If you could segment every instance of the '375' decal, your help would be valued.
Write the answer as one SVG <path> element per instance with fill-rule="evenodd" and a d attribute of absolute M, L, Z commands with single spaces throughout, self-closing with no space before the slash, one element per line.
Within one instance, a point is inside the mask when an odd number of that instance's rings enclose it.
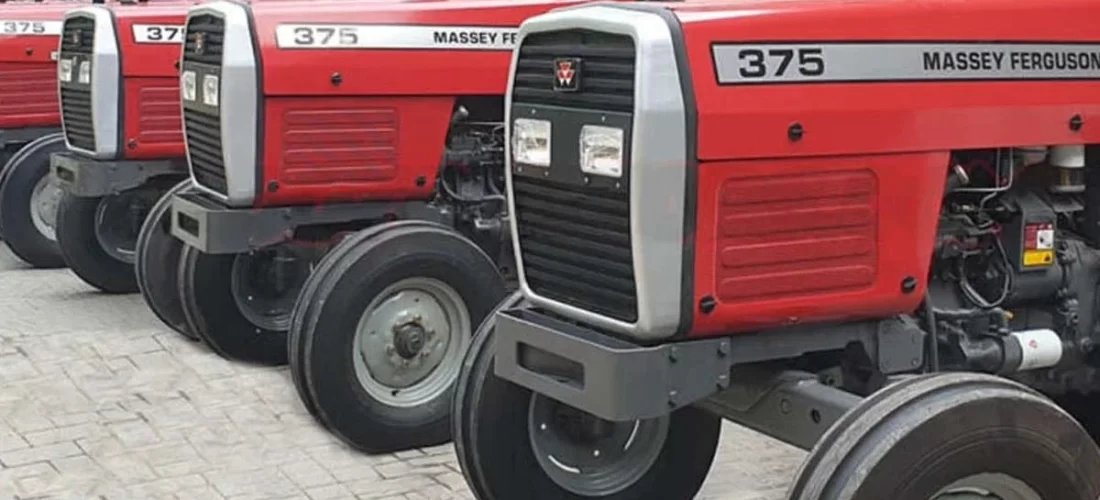
<path fill-rule="evenodd" d="M 159 25 L 133 24 L 132 28 L 135 43 L 155 43 L 178 44 L 183 42 L 184 36 L 184 27 L 179 25 Z"/>
<path fill-rule="evenodd" d="M 0 19 L 0 35 L 39 36 L 55 36 L 61 34 L 62 26 L 62 21 L 16 20 Z"/>

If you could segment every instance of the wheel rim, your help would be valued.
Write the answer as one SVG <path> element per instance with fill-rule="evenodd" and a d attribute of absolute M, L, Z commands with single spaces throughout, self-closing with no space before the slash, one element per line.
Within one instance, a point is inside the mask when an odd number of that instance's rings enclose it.
<path fill-rule="evenodd" d="M 1036 491 L 1026 483 L 1009 475 L 998 473 L 985 473 L 971 476 L 961 479 L 942 489 L 937 494 L 932 496 L 929 500 L 1045 500 Z"/>
<path fill-rule="evenodd" d="M 361 316 L 356 329 L 354 344 L 354 367 L 361 386 L 371 397 L 387 405 L 398 407 L 412 407 L 421 405 L 445 393 L 459 374 L 463 355 L 471 339 L 471 321 L 464 301 L 459 293 L 441 281 L 429 278 L 417 277 L 402 280 L 389 286 L 373 300 Z"/>
<path fill-rule="evenodd" d="M 288 249 L 280 247 L 275 249 L 237 255 L 234 260 L 231 272 L 231 282 L 232 292 L 238 308 L 244 317 L 259 329 L 275 332 L 281 332 L 289 329 L 293 308 L 299 292 L 311 272 L 311 263 Z"/>
<path fill-rule="evenodd" d="M 30 200 L 30 211 L 32 222 L 37 231 L 50 241 L 56 241 L 56 232 L 55 227 L 58 208 L 63 192 L 59 187 L 52 182 L 49 175 L 43 177 L 35 184 Z"/>
<path fill-rule="evenodd" d="M 118 195 L 104 197 L 97 205 L 95 216 L 95 235 L 102 249 L 113 258 L 132 265 L 136 259 L 136 243 L 143 222 L 156 200 L 156 194 L 143 192 L 129 192 Z"/>
<path fill-rule="evenodd" d="M 650 469 L 659 457 L 668 435 L 669 417 L 629 422 L 612 422 L 603 420 L 538 394 L 533 394 L 529 409 L 528 430 L 533 453 L 545 473 L 561 488 L 580 496 L 605 497 L 618 493 L 637 483 Z"/>

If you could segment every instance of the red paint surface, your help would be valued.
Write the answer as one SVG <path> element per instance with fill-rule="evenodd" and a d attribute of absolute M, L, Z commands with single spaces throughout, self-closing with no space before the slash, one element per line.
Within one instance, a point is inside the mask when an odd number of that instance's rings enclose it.
<path fill-rule="evenodd" d="M 902 293 L 900 284 L 906 276 L 922 278 L 928 274 L 948 156 L 946 152 L 819 158 L 715 161 L 699 166 L 695 275 L 695 300 L 709 295 L 718 299 L 718 307 L 710 314 L 695 317 L 695 335 L 753 331 L 791 323 L 887 316 L 915 309 L 923 297 L 923 284 L 911 294 Z"/>
<path fill-rule="evenodd" d="M 58 49 L 59 36 L 34 36 L 0 35 L 0 129 L 12 129 L 34 127 L 60 126 L 60 114 L 57 85 L 56 61 L 51 59 L 51 54 Z M 61 3 L 44 2 L 24 4 L 6 4 L 2 6 L 4 18 L 14 20 L 61 21 L 65 12 L 75 7 L 71 2 Z"/>
<path fill-rule="evenodd" d="M 156 3 L 114 6 L 123 77 L 123 136 L 121 156 L 127 159 L 167 159 L 184 157 L 185 149 L 182 128 L 178 70 L 175 66 L 181 54 L 181 44 L 135 44 L 133 24 L 183 25 L 189 8 L 197 3 L 162 0 Z"/>
<path fill-rule="evenodd" d="M 409 0 L 312 3 L 259 2 L 251 5 L 263 61 L 264 124 L 261 166 L 264 187 L 277 180 L 280 188 L 274 192 L 265 189 L 258 195 L 257 206 L 302 205 L 343 201 L 427 199 L 433 192 L 456 96 L 504 95 L 511 58 L 510 51 L 438 50 L 279 50 L 274 39 L 276 26 L 283 23 L 396 24 L 501 27 L 517 27 L 525 18 L 580 1 L 573 0 L 555 1 L 540 0 L 492 1 Z M 330 78 L 335 73 L 341 74 L 342 84 L 334 86 Z"/>
<path fill-rule="evenodd" d="M 1087 125 L 1100 120 L 1100 82 L 951 82 L 808 84 L 764 86 L 718 86 L 711 56 L 711 44 L 780 41 L 1009 41 L 1100 42 L 1100 3 L 1089 0 L 1056 0 L 1049 2 L 1009 2 L 990 0 L 820 2 L 807 0 L 696 2 L 671 6 L 682 21 L 698 110 L 698 200 L 694 300 L 712 294 L 720 305 L 710 315 L 695 314 L 694 335 L 752 331 L 793 323 L 882 317 L 914 311 L 923 297 L 950 151 L 957 149 L 1100 142 L 1100 127 L 1087 126 L 1076 134 L 1068 126 L 1069 117 L 1079 114 Z M 789 141 L 786 131 L 794 121 L 803 125 L 806 135 L 798 142 Z M 907 275 L 917 278 L 922 286 L 906 295 L 899 285 Z M 1020 19 L 1028 19 L 1027 29 L 1012 29 Z"/>
<path fill-rule="evenodd" d="M 453 106 L 453 99 L 448 97 L 344 97 L 321 99 L 309 97 L 281 97 L 266 99 L 263 168 L 264 179 L 280 183 L 278 191 L 262 193 L 262 205 L 291 205 L 305 202 L 326 203 L 374 200 L 390 201 L 427 198 L 433 190 Z M 418 185 L 417 177 L 422 177 L 426 180 Z"/>

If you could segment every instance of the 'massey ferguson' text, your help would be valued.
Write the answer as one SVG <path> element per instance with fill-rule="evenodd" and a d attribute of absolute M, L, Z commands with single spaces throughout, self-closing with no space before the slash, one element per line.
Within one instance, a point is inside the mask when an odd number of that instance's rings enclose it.
<path fill-rule="evenodd" d="M 1100 69 L 1100 52 L 1031 51 L 1027 52 L 969 51 L 932 51 L 923 53 L 923 67 L 925 71 L 998 71 L 1003 70 L 1024 71 L 1089 70 Z"/>

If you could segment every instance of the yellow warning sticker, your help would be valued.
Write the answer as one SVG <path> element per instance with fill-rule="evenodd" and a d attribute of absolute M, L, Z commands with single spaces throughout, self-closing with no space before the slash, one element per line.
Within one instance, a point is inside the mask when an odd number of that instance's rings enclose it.
<path fill-rule="evenodd" d="M 1024 252 L 1023 259 L 1023 265 L 1027 267 L 1052 265 L 1054 261 L 1054 254 L 1053 250 L 1028 250 Z"/>

